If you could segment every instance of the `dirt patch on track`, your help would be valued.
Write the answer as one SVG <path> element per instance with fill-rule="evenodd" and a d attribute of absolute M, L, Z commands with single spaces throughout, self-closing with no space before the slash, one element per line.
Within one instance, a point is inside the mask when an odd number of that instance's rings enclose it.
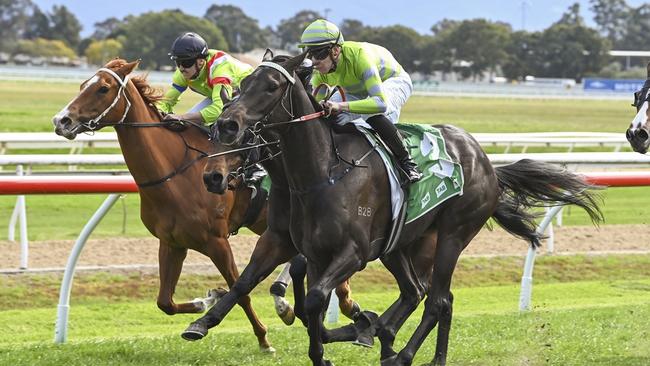
<path fill-rule="evenodd" d="M 611 252 L 650 251 L 650 225 L 608 225 L 598 228 L 588 226 L 555 228 L 555 249 L 556 253 L 581 252 Z M 141 265 L 157 265 L 158 241 L 154 238 L 109 238 L 89 240 L 79 259 L 78 266 Z M 525 255 L 527 248 L 526 243 L 513 237 L 499 228 L 493 231 L 483 230 L 465 250 L 463 255 Z M 74 240 L 36 241 L 29 244 L 29 269 L 54 268 L 61 268 L 65 266 L 71 250 L 74 244 Z M 240 265 L 246 265 L 258 237 L 253 235 L 238 235 L 230 239 L 236 261 Z M 0 258 L 0 269 L 16 269 L 20 262 L 20 243 L 0 241 L 0 249 L 3 254 Z M 189 251 L 185 264 L 200 264 L 211 265 L 211 260 L 197 252 Z M 547 248 L 543 247 L 541 253 L 545 253 Z"/>

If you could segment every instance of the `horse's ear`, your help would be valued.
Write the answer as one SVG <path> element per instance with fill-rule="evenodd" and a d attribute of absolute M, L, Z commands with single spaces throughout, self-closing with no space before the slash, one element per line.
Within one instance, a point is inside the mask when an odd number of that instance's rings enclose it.
<path fill-rule="evenodd" d="M 125 64 L 115 71 L 115 72 L 123 78 L 127 75 L 129 75 L 139 64 L 141 60 L 139 58 L 138 60 L 128 63 Z"/>
<path fill-rule="evenodd" d="M 306 56 L 307 52 L 306 51 L 286 61 L 284 65 L 285 69 L 288 71 L 292 72 L 296 70 L 303 62 Z"/>
<path fill-rule="evenodd" d="M 263 61 L 269 61 L 273 59 L 274 55 L 272 50 L 268 48 L 267 48 L 263 56 L 262 62 Z"/>
<path fill-rule="evenodd" d="M 649 78 L 650 80 L 650 61 L 647 66 L 647 78 Z"/>
<path fill-rule="evenodd" d="M 221 88 L 220 93 L 220 97 L 223 103 L 223 105 L 225 105 L 231 102 L 231 99 L 229 95 L 228 96 L 228 91 L 226 87 L 225 86 Z"/>

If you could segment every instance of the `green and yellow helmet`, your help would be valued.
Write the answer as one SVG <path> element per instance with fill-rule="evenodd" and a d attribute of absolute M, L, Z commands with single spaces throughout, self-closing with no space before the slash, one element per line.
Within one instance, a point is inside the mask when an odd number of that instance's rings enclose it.
<path fill-rule="evenodd" d="M 302 35 L 298 47 L 302 48 L 307 47 L 321 46 L 329 44 L 342 44 L 344 41 L 343 35 L 336 25 L 324 19 L 318 19 L 307 26 Z"/>

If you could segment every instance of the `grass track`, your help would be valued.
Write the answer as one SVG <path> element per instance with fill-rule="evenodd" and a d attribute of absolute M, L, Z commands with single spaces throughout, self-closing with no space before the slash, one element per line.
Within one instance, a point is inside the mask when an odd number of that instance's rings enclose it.
<path fill-rule="evenodd" d="M 650 341 L 646 319 L 650 316 L 650 255 L 616 255 L 612 256 L 542 256 L 537 260 L 532 313 L 520 314 L 517 309 L 522 258 L 461 258 L 454 281 L 455 313 L 451 336 L 449 362 L 454 365 L 642 365 L 650 363 Z M 189 343 L 180 339 L 179 334 L 196 315 L 165 316 L 155 305 L 156 275 L 90 273 L 78 276 L 73 291 L 68 344 L 58 346 L 52 343 L 57 296 L 52 293 L 61 276 L 47 275 L 11 276 L 0 279 L 0 365 L 86 365 L 91 363 L 99 365 L 308 365 L 306 331 L 297 325 L 287 329 L 273 314 L 272 299 L 267 295 L 268 279 L 253 292 L 253 301 L 258 313 L 269 328 L 269 337 L 279 352 L 274 356 L 260 354 L 243 312 L 238 307 L 201 342 Z M 397 296 L 391 277 L 377 264 L 373 264 L 353 279 L 354 296 L 366 309 L 383 311 Z M 347 344 L 326 345 L 326 355 L 338 365 L 365 365 L 378 363 L 378 347 L 363 349 Z M 220 280 L 212 276 L 191 276 L 181 278 L 177 299 L 191 298 L 204 287 Z M 422 305 L 405 325 L 395 344 L 401 349 L 419 321 Z M 435 345 L 435 335 L 430 335 L 414 364 L 419 365 L 431 359 Z"/>

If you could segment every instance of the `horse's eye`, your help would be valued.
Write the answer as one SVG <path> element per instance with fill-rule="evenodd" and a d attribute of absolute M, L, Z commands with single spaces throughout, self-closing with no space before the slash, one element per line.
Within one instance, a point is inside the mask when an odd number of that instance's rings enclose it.
<path fill-rule="evenodd" d="M 99 93 L 104 94 L 108 93 L 109 89 L 107 86 L 101 86 L 99 90 L 98 91 Z"/>
<path fill-rule="evenodd" d="M 272 92 L 276 90 L 280 87 L 279 83 L 275 82 L 271 82 L 269 85 L 268 89 L 271 93 Z"/>

